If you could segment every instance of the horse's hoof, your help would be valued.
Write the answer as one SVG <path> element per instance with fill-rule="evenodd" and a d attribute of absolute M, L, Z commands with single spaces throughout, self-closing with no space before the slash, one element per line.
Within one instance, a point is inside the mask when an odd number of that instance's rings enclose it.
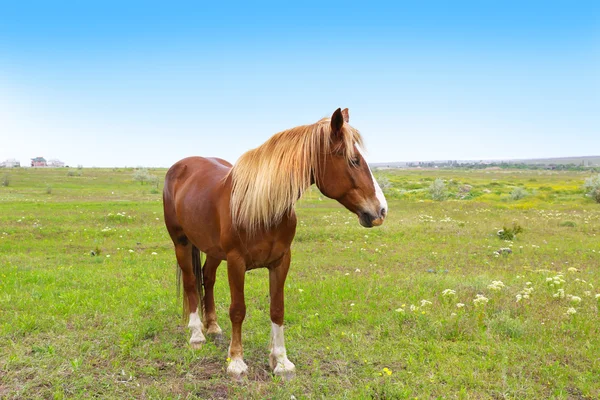
<path fill-rule="evenodd" d="M 190 342 L 190 344 L 191 348 L 197 350 L 201 349 L 203 345 L 204 345 L 206 341 L 196 341 L 194 342 Z"/>
<path fill-rule="evenodd" d="M 248 368 L 244 361 L 240 358 L 231 360 L 229 364 L 227 369 L 227 373 L 235 380 L 241 380 L 247 373 Z"/>
<path fill-rule="evenodd" d="M 206 330 L 206 335 L 209 336 L 215 337 L 222 336 L 222 330 L 219 326 L 219 325 L 215 323 L 214 325 L 209 326 Z"/>
<path fill-rule="evenodd" d="M 292 380 L 295 376 L 296 373 L 295 366 L 293 363 L 286 359 L 282 362 L 280 362 L 274 367 L 273 374 L 282 378 L 282 380 L 287 381 Z"/>

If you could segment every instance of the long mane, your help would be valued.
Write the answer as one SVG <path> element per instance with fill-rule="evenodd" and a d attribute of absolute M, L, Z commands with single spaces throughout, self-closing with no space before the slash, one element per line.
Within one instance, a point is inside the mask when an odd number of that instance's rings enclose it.
<path fill-rule="evenodd" d="M 307 188 L 311 185 L 311 177 L 318 179 L 323 168 L 320 155 L 328 154 L 334 150 L 343 154 L 349 159 L 354 156 L 354 144 L 362 145 L 362 139 L 359 132 L 344 122 L 341 132 L 343 137 L 334 139 L 342 147 L 334 149 L 330 118 L 325 118 L 312 125 L 300 126 L 277 133 L 262 145 L 243 154 L 228 173 L 232 178 L 231 211 L 232 220 L 235 227 L 244 229 L 251 234 L 262 228 L 266 229 L 278 223 L 285 214 L 291 212 L 296 202 Z"/>

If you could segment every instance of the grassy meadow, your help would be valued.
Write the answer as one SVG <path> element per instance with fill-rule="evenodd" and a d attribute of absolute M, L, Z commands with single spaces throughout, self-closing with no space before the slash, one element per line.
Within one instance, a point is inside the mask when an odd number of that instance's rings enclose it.
<path fill-rule="evenodd" d="M 600 205 L 583 196 L 581 187 L 588 174 L 580 172 L 486 170 L 400 170 L 376 172 L 386 188 L 390 216 L 381 228 L 363 229 L 353 215 L 312 188 L 297 205 L 298 226 L 286 294 L 286 342 L 289 359 L 298 367 L 296 379 L 287 383 L 273 377 L 268 366 L 269 319 L 268 272 L 262 269 L 249 272 L 246 281 L 247 315 L 242 336 L 249 375 L 242 383 L 231 382 L 225 371 L 230 324 L 228 318 L 229 295 L 225 267 L 219 268 L 216 289 L 217 314 L 226 339 L 223 343 L 210 341 L 199 351 L 188 347 L 189 334 L 181 320 L 181 299 L 177 299 L 174 253 L 163 222 L 161 191 L 165 170 L 149 171 L 160 178 L 158 185 L 135 182 L 132 169 L 0 169 L 0 210 L 0 399 L 132 398 L 157 399 L 217 398 L 272 399 L 331 398 L 368 399 L 440 398 L 479 399 L 600 399 Z M 443 178 L 450 195 L 445 201 L 431 201 L 428 189 L 436 178 Z M 523 228 L 512 240 L 498 238 L 499 229 Z"/>

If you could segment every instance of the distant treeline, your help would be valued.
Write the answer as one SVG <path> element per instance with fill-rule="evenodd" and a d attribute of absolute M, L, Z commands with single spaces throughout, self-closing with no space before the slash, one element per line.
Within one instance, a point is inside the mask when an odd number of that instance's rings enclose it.
<path fill-rule="evenodd" d="M 499 163 L 491 163 L 487 164 L 477 163 L 464 163 L 440 166 L 441 165 L 436 165 L 439 167 L 453 168 L 474 169 L 498 168 L 505 169 L 539 170 L 577 171 L 583 171 L 600 172 L 600 167 L 595 166 L 593 167 L 580 165 L 572 163 L 566 164 L 538 164 L 516 163 L 501 162 Z"/>

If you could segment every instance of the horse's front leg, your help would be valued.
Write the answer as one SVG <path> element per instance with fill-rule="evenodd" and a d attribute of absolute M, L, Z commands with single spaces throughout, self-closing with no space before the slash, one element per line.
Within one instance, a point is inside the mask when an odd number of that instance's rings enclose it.
<path fill-rule="evenodd" d="M 228 374 L 234 378 L 239 379 L 247 373 L 247 366 L 243 360 L 242 335 L 242 324 L 245 318 L 246 308 L 244 294 L 244 285 L 246 266 L 242 257 L 235 253 L 227 255 L 227 266 L 231 300 L 229 312 L 230 318 L 232 325 L 231 340 L 228 355 L 230 360 L 227 370 Z"/>
<path fill-rule="evenodd" d="M 295 366 L 287 357 L 284 341 L 283 321 L 284 319 L 284 286 L 287 274 L 289 269 L 291 257 L 289 248 L 280 263 L 269 270 L 270 288 L 270 313 L 272 324 L 270 347 L 269 363 L 275 375 L 280 376 L 287 381 L 295 376 Z"/>

